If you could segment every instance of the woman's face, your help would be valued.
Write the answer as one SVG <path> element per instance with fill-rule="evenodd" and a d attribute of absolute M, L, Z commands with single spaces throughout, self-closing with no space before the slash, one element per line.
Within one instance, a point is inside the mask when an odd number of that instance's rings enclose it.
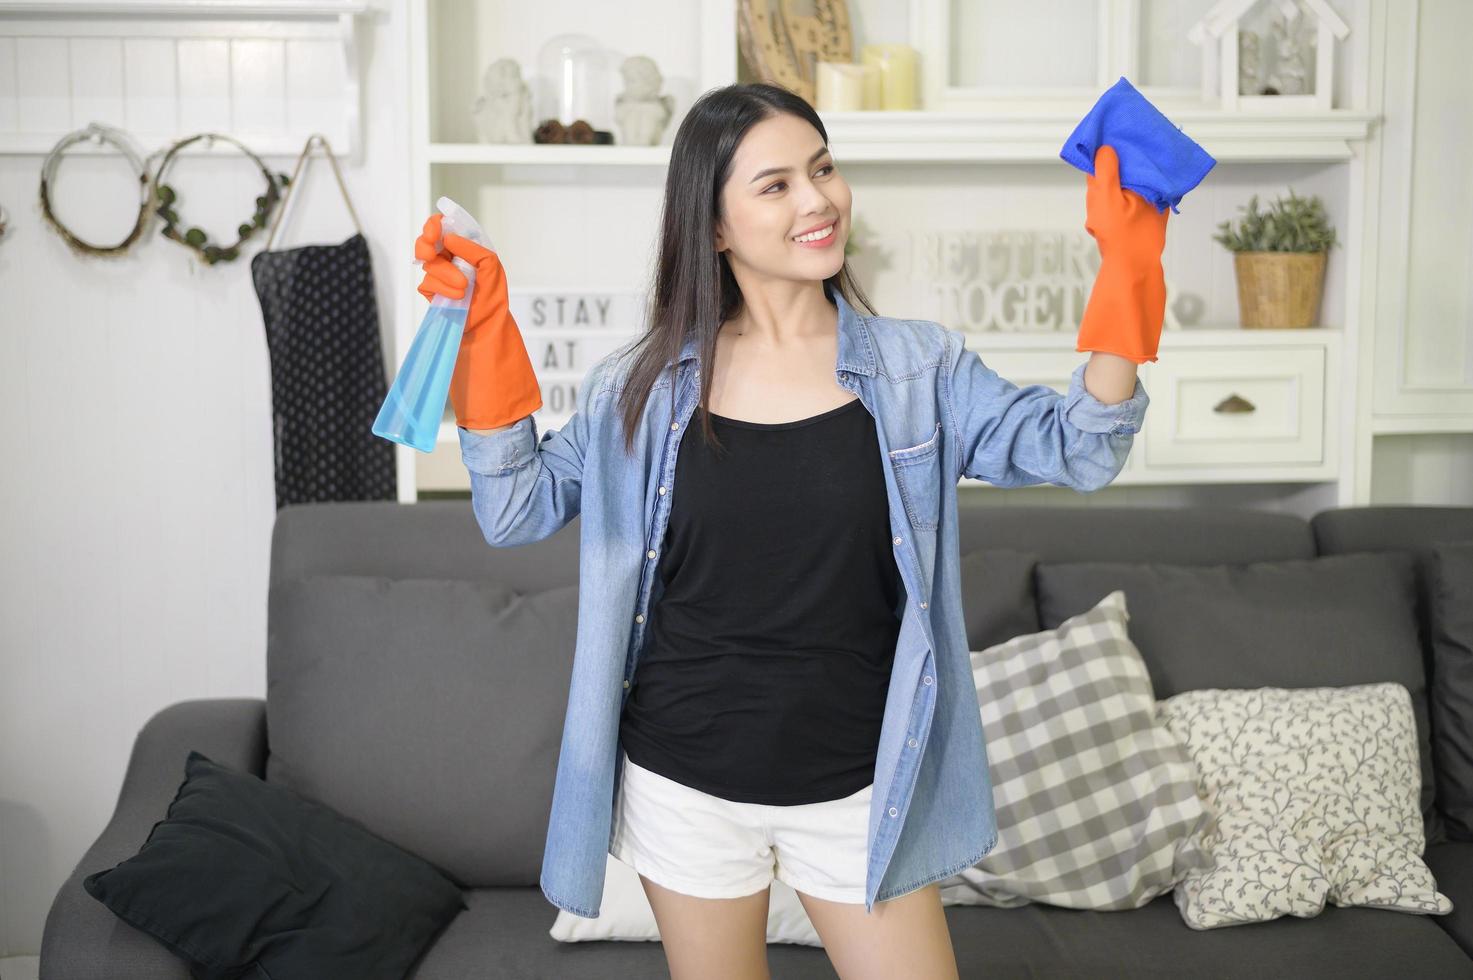
<path fill-rule="evenodd" d="M 826 279 L 836 274 L 844 263 L 844 246 L 850 227 L 851 190 L 838 171 L 819 133 L 804 119 L 784 112 L 761 121 L 749 129 L 734 155 L 732 171 L 721 193 L 723 216 L 717 222 L 716 251 L 725 251 L 737 278 L 763 278 L 808 281 Z M 826 225 L 834 225 L 826 237 L 811 244 L 801 244 L 796 237 Z"/>

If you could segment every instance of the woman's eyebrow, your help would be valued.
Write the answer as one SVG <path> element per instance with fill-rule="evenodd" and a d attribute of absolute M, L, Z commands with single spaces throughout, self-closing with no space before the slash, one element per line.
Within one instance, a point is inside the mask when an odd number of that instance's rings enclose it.
<path fill-rule="evenodd" d="M 765 169 L 759 172 L 748 181 L 750 183 L 767 176 L 780 173 L 786 173 L 792 171 L 791 167 L 785 166 Z M 827 146 L 823 146 L 811 156 L 808 162 L 810 165 L 815 162 L 826 153 L 830 151 Z"/>

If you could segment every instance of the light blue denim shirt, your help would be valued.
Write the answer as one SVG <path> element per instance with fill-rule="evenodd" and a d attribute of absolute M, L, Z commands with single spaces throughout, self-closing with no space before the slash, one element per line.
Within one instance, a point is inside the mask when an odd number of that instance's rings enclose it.
<path fill-rule="evenodd" d="M 828 294 L 839 310 L 836 382 L 856 394 L 875 420 L 888 499 L 893 548 L 904 586 L 902 617 L 877 753 L 868 829 L 866 909 L 972 866 L 998 839 L 992 786 L 963 620 L 957 521 L 957 484 L 962 474 L 1004 487 L 1051 483 L 1088 493 L 1109 484 L 1123 466 L 1150 400 L 1138 379 L 1131 399 L 1106 405 L 1087 392 L 1080 363 L 1064 395 L 1040 383 L 1021 387 L 999 376 L 965 345 L 965 334 L 931 321 L 861 316 L 837 293 Z M 663 372 L 646 406 L 631 456 L 625 454 L 617 401 L 624 384 L 627 344 L 594 364 L 577 390 L 577 411 L 561 428 L 538 434 L 534 417 L 526 416 L 508 429 L 483 436 L 458 428 L 477 523 L 491 546 L 515 546 L 547 538 L 580 513 L 580 585 L 576 648 L 540 881 L 548 901 L 581 917 L 599 916 L 619 778 L 618 722 L 662 587 L 657 571 L 677 482 L 677 452 L 699 398 L 699 354 L 694 337 L 687 341 L 674 372 Z"/>

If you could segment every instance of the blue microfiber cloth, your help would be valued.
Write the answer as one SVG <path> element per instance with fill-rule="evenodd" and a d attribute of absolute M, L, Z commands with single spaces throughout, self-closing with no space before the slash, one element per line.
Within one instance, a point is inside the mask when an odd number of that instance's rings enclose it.
<path fill-rule="evenodd" d="M 1094 156 L 1099 146 L 1106 143 L 1116 150 L 1121 187 L 1137 192 L 1162 212 L 1168 206 L 1178 214 L 1177 203 L 1201 181 L 1217 161 L 1169 120 L 1123 77 L 1103 94 L 1070 135 L 1059 155 L 1064 161 L 1089 174 L 1094 174 Z"/>

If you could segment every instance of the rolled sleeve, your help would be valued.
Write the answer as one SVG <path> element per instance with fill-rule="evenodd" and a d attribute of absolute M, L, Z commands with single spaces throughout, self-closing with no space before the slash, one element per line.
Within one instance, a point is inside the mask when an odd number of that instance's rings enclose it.
<path fill-rule="evenodd" d="M 1120 402 L 1111 404 L 1102 403 L 1086 389 L 1084 375 L 1089 362 L 1085 361 L 1076 367 L 1072 373 L 1068 390 L 1065 396 L 1063 416 L 1066 422 L 1085 432 L 1125 435 L 1138 433 L 1142 426 L 1149 401 L 1149 397 L 1139 377 L 1136 378 L 1132 396 Z"/>
<path fill-rule="evenodd" d="M 538 436 L 535 418 L 529 414 L 507 429 L 489 433 L 475 433 L 457 425 L 463 463 L 470 472 L 486 475 L 495 475 L 526 466 L 532 462 Z"/>
<path fill-rule="evenodd" d="M 541 540 L 557 531 L 579 514 L 585 466 L 589 452 L 595 453 L 597 403 L 605 392 L 600 375 L 604 360 L 594 364 L 577 389 L 575 413 L 560 427 L 539 434 L 535 415 L 526 415 L 504 430 L 478 434 L 457 425 L 463 461 L 470 475 L 473 510 L 487 542 L 495 546 L 519 545 Z"/>
<path fill-rule="evenodd" d="M 1121 471 L 1143 419 L 1149 399 L 1138 377 L 1132 398 L 1107 406 L 1085 390 L 1083 378 L 1087 362 L 1074 369 L 1066 394 L 1044 384 L 1016 385 L 986 365 L 977 353 L 966 348 L 966 334 L 949 328 L 949 370 L 942 373 L 948 417 L 956 439 L 959 475 L 983 480 L 1001 487 L 1018 487 L 1047 482 L 1089 493 L 1108 484 Z"/>

